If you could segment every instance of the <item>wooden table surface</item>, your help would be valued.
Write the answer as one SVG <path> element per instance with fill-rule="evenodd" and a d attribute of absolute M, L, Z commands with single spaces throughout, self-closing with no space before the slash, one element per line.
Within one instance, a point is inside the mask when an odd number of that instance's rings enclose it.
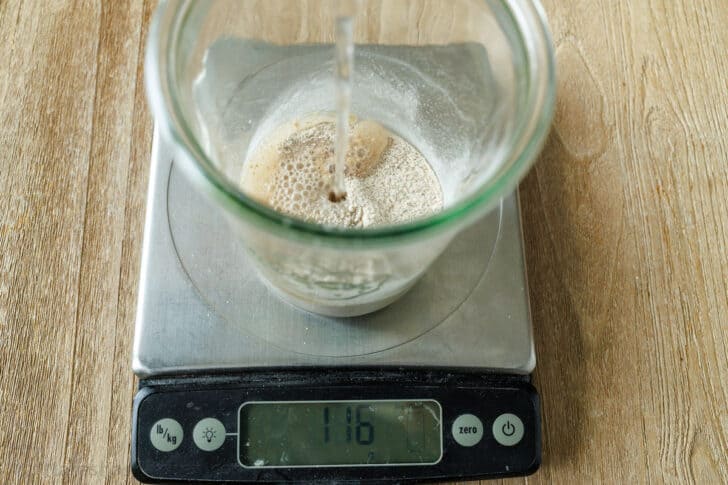
<path fill-rule="evenodd" d="M 560 69 L 556 123 L 541 158 L 523 183 L 521 191 L 538 361 L 534 380 L 543 397 L 543 468 L 525 481 L 540 483 L 728 483 L 728 55 L 728 4 L 723 0 L 546 0 Z M 129 472 L 130 406 L 136 383 L 129 366 L 152 131 L 141 78 L 143 47 L 153 2 L 140 0 L 95 2 L 2 0 L 0 12 L 0 483 L 114 484 L 134 481 Z"/>

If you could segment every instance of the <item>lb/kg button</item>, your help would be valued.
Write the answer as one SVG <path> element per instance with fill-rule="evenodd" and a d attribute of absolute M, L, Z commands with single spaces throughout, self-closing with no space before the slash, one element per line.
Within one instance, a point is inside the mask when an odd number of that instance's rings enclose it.
<path fill-rule="evenodd" d="M 170 452 L 176 450 L 180 445 L 183 439 L 184 434 L 181 426 L 179 422 L 170 418 L 163 418 L 154 423 L 150 431 L 150 440 L 152 445 L 158 450 L 162 452 Z"/>

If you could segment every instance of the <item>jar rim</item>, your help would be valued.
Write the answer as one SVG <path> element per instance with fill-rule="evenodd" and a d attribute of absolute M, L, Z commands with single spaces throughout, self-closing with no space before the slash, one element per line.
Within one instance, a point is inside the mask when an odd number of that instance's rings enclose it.
<path fill-rule="evenodd" d="M 173 59 L 169 52 L 162 52 L 161 34 L 163 17 L 168 14 L 174 22 L 172 35 L 183 27 L 192 2 L 188 0 L 177 1 L 161 0 L 151 24 L 144 67 L 147 94 L 156 125 L 164 137 L 176 144 L 176 161 L 180 161 L 190 176 L 229 211 L 251 221 L 290 235 L 318 237 L 328 240 L 363 241 L 398 239 L 443 230 L 457 223 L 473 220 L 482 215 L 516 187 L 540 151 L 548 134 L 555 108 L 556 70 L 553 46 L 545 13 L 539 0 L 499 0 L 518 28 L 527 20 L 533 24 L 528 32 L 533 38 L 527 43 L 522 28 L 517 29 L 526 57 L 527 96 L 525 105 L 529 107 L 529 115 L 514 138 L 517 149 L 503 155 L 512 161 L 502 160 L 504 169 L 481 185 L 479 189 L 451 206 L 429 216 L 402 224 L 367 228 L 349 228 L 325 226 L 282 214 L 248 196 L 218 169 L 195 137 L 176 98 L 170 95 L 173 62 L 161 63 L 163 56 Z M 528 19 L 515 20 L 517 15 L 528 15 Z"/>

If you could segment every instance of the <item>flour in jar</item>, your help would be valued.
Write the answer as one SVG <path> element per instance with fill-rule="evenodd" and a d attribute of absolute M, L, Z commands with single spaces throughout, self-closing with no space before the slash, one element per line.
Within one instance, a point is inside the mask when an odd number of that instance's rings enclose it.
<path fill-rule="evenodd" d="M 312 116 L 279 127 L 266 136 L 248 158 L 243 168 L 242 187 L 246 194 L 284 214 L 323 225 L 356 228 L 399 224 L 428 216 L 441 210 L 443 205 L 442 191 L 438 178 L 422 154 L 412 145 L 373 121 L 350 119 L 350 135 L 346 159 L 345 180 L 346 198 L 334 203 L 329 198 L 335 163 L 334 154 L 335 124 L 332 118 L 324 116 Z"/>

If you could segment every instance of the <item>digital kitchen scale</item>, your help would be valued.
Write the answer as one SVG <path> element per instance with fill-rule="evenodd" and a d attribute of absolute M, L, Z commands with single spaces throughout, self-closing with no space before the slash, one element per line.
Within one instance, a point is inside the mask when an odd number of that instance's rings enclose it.
<path fill-rule="evenodd" d="M 141 482 L 407 482 L 494 478 L 531 474 L 539 467 L 541 450 L 539 398 L 528 377 L 535 365 L 518 202 L 515 194 L 503 200 L 499 208 L 459 235 L 414 288 L 391 306 L 369 315 L 347 319 L 326 318 L 300 311 L 274 296 L 258 278 L 247 260 L 239 239 L 232 234 L 223 215 L 194 190 L 173 162 L 172 151 L 155 135 L 144 240 L 132 368 L 141 380 L 134 403 L 131 458 L 133 473 Z"/>

